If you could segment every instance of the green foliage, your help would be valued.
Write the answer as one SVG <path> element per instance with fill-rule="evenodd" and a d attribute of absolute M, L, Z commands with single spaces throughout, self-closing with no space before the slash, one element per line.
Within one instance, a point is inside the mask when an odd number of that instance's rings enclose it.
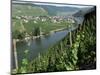
<path fill-rule="evenodd" d="M 36 36 L 40 35 L 40 27 L 36 26 L 33 28 L 32 35 L 35 36 Z"/>
<path fill-rule="evenodd" d="M 96 59 L 95 61 L 96 57 L 96 21 L 95 23 L 96 19 L 95 16 L 91 16 L 90 19 L 85 20 L 83 24 L 84 24 L 83 27 L 84 25 L 83 31 L 78 34 L 81 36 L 80 43 L 80 45 L 78 53 L 78 59 L 79 57 L 78 64 L 80 69 L 94 69 L 96 66 Z"/>
<path fill-rule="evenodd" d="M 28 66 L 29 62 L 27 56 L 28 58 L 28 54 L 29 50 L 25 50 L 24 53 L 25 55 L 23 59 L 22 60 L 22 65 L 19 69 L 18 72 L 21 73 L 26 73 L 28 69 Z"/>
<path fill-rule="evenodd" d="M 21 32 L 18 30 L 16 30 L 12 32 L 12 35 L 14 39 L 21 39 L 25 38 L 25 32 Z"/>

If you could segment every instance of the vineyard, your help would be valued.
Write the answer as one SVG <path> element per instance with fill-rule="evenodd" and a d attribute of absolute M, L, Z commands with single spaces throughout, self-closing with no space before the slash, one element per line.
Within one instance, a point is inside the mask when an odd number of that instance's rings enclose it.
<path fill-rule="evenodd" d="M 49 5 L 48 4 L 44 5 L 42 3 L 34 2 L 33 3 L 25 1 L 18 1 L 18 4 L 16 0 L 12 5 L 12 42 L 11 59 L 12 57 L 11 64 L 11 74 L 18 74 L 35 73 L 54 72 L 69 71 L 88 70 L 96 69 L 96 7 L 91 5 L 92 6 L 80 5 L 63 5 L 65 6 L 59 4 Z"/>
<path fill-rule="evenodd" d="M 95 69 L 96 67 L 96 17 L 95 15 L 87 14 L 84 21 L 76 30 L 72 31 L 64 38 L 55 45 L 51 47 L 47 50 L 48 51 L 42 54 L 39 54 L 37 58 L 33 59 L 32 63 L 31 61 L 30 63 L 27 59 L 28 51 L 25 52 L 25 57 L 22 61 L 22 65 L 19 69 L 18 67 L 17 73 L 29 73 L 48 72 L 61 71 L 82 70 Z"/>

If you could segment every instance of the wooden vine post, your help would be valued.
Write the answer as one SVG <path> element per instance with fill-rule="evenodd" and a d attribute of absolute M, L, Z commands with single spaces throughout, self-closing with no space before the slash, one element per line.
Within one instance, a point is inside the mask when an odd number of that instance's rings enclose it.
<path fill-rule="evenodd" d="M 70 30 L 69 35 L 69 39 L 70 47 L 72 47 L 72 35 Z M 72 24 L 69 25 L 72 26 Z"/>
<path fill-rule="evenodd" d="M 72 35 L 70 31 L 69 33 L 69 37 L 70 43 L 70 47 L 72 47 Z"/>
<path fill-rule="evenodd" d="M 13 39 L 13 44 L 14 52 L 15 64 L 16 70 L 18 70 L 18 62 L 17 55 L 16 44 L 16 39 Z"/>

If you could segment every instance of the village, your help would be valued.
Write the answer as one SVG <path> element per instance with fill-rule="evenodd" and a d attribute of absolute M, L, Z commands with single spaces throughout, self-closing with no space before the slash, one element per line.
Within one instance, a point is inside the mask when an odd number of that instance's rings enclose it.
<path fill-rule="evenodd" d="M 33 39 L 34 38 L 37 38 L 43 35 L 50 34 L 60 31 L 61 31 L 74 25 L 75 25 L 76 22 L 75 21 L 73 16 L 28 16 L 20 15 L 22 16 L 17 16 L 13 17 L 13 25 L 14 33 L 16 31 L 22 36 L 21 32 L 22 33 L 25 32 L 25 37 L 29 37 L 34 35 Z M 15 27 L 16 25 L 16 29 Z"/>
<path fill-rule="evenodd" d="M 33 20 L 34 23 L 37 23 L 39 21 L 43 22 L 50 21 L 54 23 L 59 23 L 63 21 L 72 22 L 70 23 L 75 23 L 74 17 L 72 16 L 25 16 L 21 15 L 23 16 L 15 16 L 14 18 L 19 20 L 23 20 L 26 24 L 29 20 Z"/>

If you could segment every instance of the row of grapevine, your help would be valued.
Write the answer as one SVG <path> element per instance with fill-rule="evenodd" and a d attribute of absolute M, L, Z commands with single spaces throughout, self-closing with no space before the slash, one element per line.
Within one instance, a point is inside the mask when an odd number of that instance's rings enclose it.
<path fill-rule="evenodd" d="M 28 62 L 28 61 L 27 57 L 24 58 L 22 62 L 22 66 L 18 68 L 18 72 L 16 73 L 24 73 L 31 72 L 29 73 L 46 72 L 63 71 L 76 70 L 91 69 L 95 69 L 96 67 L 96 16 L 94 15 L 92 16 L 88 19 L 84 20 L 83 24 L 79 26 L 79 28 L 75 30 L 70 32 L 67 36 L 55 45 L 48 49 L 47 52 L 43 53 L 44 54 L 39 54 L 37 58 L 33 59 L 33 61 L 32 62 Z M 28 54 L 28 52 L 24 53 L 27 54 Z"/>

